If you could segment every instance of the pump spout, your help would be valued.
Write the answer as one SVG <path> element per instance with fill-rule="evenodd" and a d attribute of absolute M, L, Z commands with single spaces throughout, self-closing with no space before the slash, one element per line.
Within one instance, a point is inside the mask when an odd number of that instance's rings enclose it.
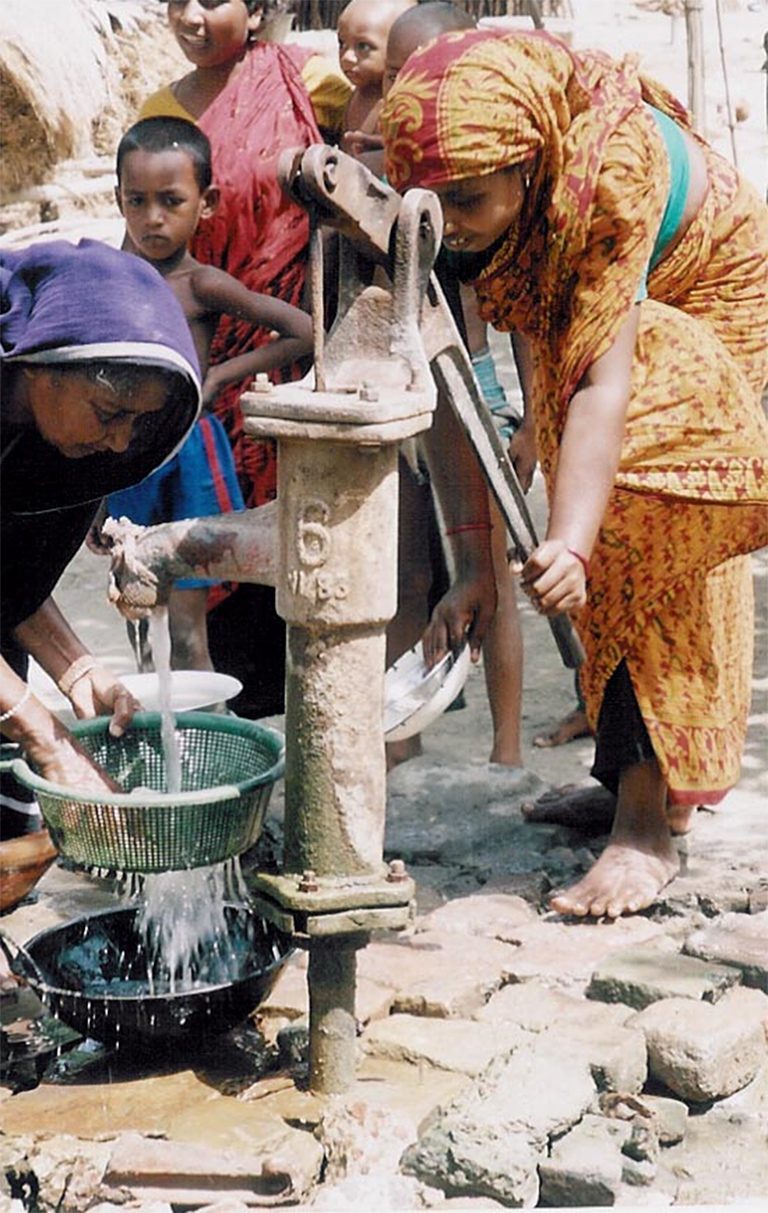
<path fill-rule="evenodd" d="M 133 524 L 126 518 L 106 520 L 101 534 L 111 550 L 109 599 L 124 616 L 133 619 L 145 618 L 158 603 L 166 601 L 171 585 L 180 578 L 201 577 L 275 586 L 276 582 L 277 536 L 277 503 L 272 503 L 258 508 L 206 518 L 189 519 L 145 528 Z"/>

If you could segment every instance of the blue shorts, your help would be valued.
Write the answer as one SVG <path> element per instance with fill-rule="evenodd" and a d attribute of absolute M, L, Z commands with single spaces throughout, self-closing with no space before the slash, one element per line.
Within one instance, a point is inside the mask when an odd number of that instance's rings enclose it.
<path fill-rule="evenodd" d="M 198 517 L 205 517 L 245 509 L 227 434 L 216 416 L 206 415 L 198 420 L 184 444 L 172 459 L 137 485 L 110 495 L 107 499 L 108 513 L 114 517 L 126 516 L 132 521 L 143 526 Z M 191 589 L 218 584 L 217 580 L 192 578 L 174 582 L 176 588 Z"/>

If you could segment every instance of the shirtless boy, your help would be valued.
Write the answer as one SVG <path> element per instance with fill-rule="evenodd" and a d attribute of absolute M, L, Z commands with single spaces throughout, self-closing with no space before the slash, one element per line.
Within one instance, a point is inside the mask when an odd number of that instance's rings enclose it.
<path fill-rule="evenodd" d="M 139 121 L 126 132 L 118 146 L 116 199 L 127 228 L 126 249 L 152 263 L 178 297 L 191 328 L 203 376 L 203 401 L 209 406 L 226 385 L 294 362 L 312 350 L 311 317 L 283 301 L 247 290 L 237 279 L 217 268 L 197 262 L 187 248 L 200 220 L 214 213 L 219 195 L 212 178 L 210 143 L 198 126 L 181 118 L 153 117 Z M 144 525 L 244 508 L 226 433 L 215 415 L 204 415 L 174 459 L 140 485 L 108 498 L 109 511 Z M 181 582 L 170 592 L 169 611 L 173 668 L 211 668 L 205 622 L 208 581 Z M 265 327 L 277 333 L 272 342 L 209 368 L 209 349 L 221 315 L 235 316 L 255 328 Z"/>

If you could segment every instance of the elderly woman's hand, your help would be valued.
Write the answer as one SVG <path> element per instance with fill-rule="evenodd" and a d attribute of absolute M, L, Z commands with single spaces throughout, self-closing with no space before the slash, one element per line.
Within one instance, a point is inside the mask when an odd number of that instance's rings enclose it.
<path fill-rule="evenodd" d="M 112 736 L 119 737 L 129 725 L 135 712 L 141 710 L 141 705 L 126 687 L 104 667 L 96 665 L 76 680 L 71 689 L 67 694 L 78 719 L 89 719 L 99 715 L 112 715 L 109 730 Z"/>
<path fill-rule="evenodd" d="M 39 746 L 31 742 L 25 746 L 25 752 L 41 776 L 55 784 L 75 789 L 79 792 L 100 795 L 106 792 L 122 792 L 120 785 L 95 763 L 72 735 L 63 730 L 53 743 Z"/>

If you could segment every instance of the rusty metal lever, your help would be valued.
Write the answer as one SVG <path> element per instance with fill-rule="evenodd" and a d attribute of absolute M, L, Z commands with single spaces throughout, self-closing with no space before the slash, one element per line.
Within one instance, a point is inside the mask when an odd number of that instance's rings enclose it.
<path fill-rule="evenodd" d="M 313 224 L 325 224 L 339 231 L 366 258 L 387 268 L 391 276 L 398 257 L 398 230 L 404 225 L 413 225 L 416 215 L 408 194 L 402 197 L 355 159 L 326 145 L 315 145 L 304 151 L 287 151 L 281 160 L 280 175 L 284 187 L 310 214 Z M 435 384 L 445 395 L 473 449 L 508 528 L 516 556 L 524 562 L 539 543 L 521 486 L 480 393 L 470 360 L 436 276 L 432 272 L 419 319 L 420 336 Z M 565 614 L 548 620 L 564 665 L 576 669 L 584 660 L 584 651 L 574 625 Z M 427 191 L 419 191 L 418 221 L 423 228 L 439 226 L 440 216 L 436 198 L 432 208 L 423 201 L 435 197 Z M 427 247 L 440 239 L 440 231 L 422 232 L 422 241 Z"/>

